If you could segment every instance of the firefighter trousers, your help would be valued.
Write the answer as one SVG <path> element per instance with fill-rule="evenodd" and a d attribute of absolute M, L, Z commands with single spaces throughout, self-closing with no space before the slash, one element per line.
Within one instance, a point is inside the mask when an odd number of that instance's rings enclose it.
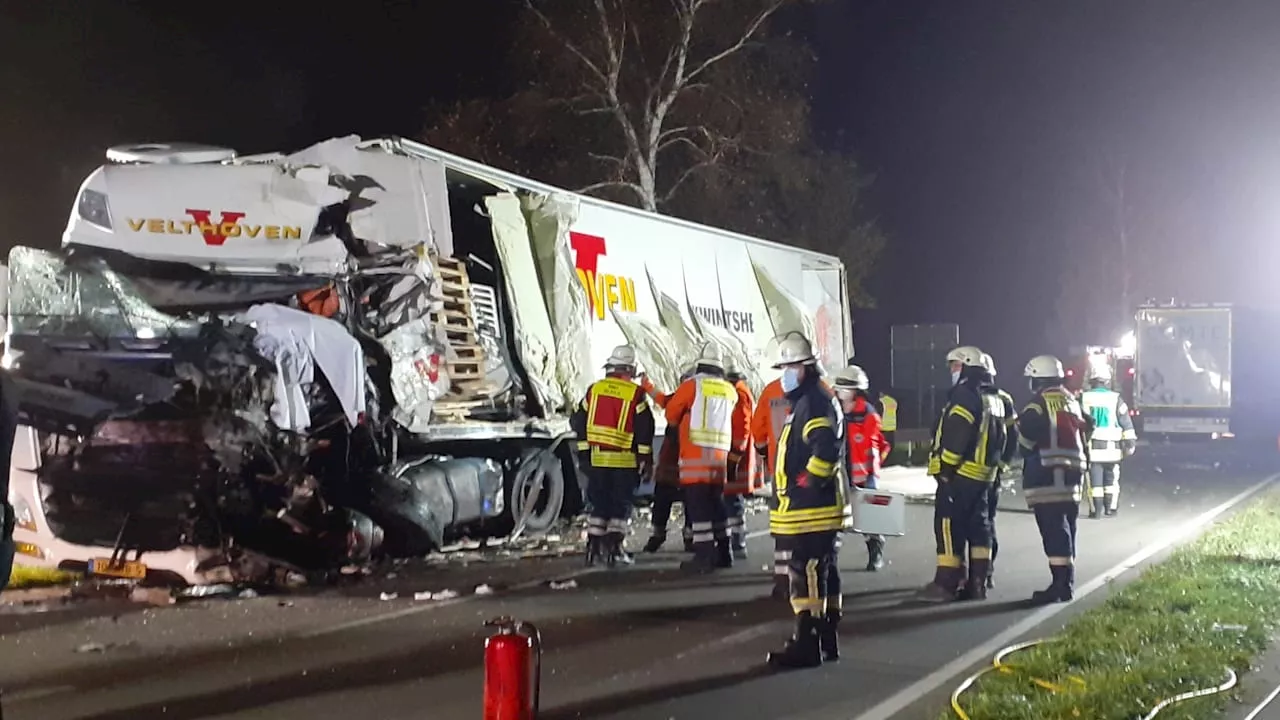
<path fill-rule="evenodd" d="M 1080 505 L 1076 502 L 1053 502 L 1036 505 L 1033 509 L 1045 552 L 1052 575 L 1054 584 L 1069 589 L 1074 578 L 1073 568 L 1076 550 L 1077 523 Z"/>
<path fill-rule="evenodd" d="M 987 519 L 990 531 L 991 562 L 992 568 L 998 554 L 999 545 L 996 524 L 996 517 L 1002 485 L 1002 478 L 999 473 L 988 489 L 987 500 Z"/>
<path fill-rule="evenodd" d="M 588 536 L 596 538 L 610 536 L 619 540 L 625 537 L 633 503 L 634 495 L 640 479 L 637 469 L 609 468 L 592 467 L 588 471 L 587 499 L 591 509 L 588 516 Z"/>
<path fill-rule="evenodd" d="M 794 613 L 809 612 L 816 616 L 828 611 L 840 611 L 842 604 L 841 585 L 838 568 L 837 531 L 827 531 L 790 536 L 791 555 L 788 562 L 791 605 Z"/>
<path fill-rule="evenodd" d="M 673 505 L 677 502 L 683 502 L 682 489 L 678 486 L 663 484 L 656 484 L 654 490 L 654 496 L 651 511 L 652 533 L 655 537 L 665 537 L 667 532 Z M 683 534 L 686 539 L 691 538 L 691 520 L 686 506 L 684 514 L 684 525 Z"/>
<path fill-rule="evenodd" d="M 988 503 L 991 483 L 956 476 L 945 482 L 939 482 L 935 505 L 934 526 L 937 554 L 937 563 L 934 584 L 949 590 L 956 590 L 966 579 L 965 566 L 966 554 L 968 559 L 968 580 L 985 585 L 990 569 L 991 555 L 991 530 L 988 514 Z"/>
<path fill-rule="evenodd" d="M 1088 472 L 1089 495 L 1091 515 L 1098 515 L 1104 513 L 1113 514 L 1118 510 L 1120 487 L 1120 463 L 1112 463 L 1094 462 L 1089 465 Z"/>
<path fill-rule="evenodd" d="M 726 509 L 724 501 L 724 488 L 723 484 L 703 483 L 691 483 L 682 485 L 686 515 L 689 519 L 695 548 L 710 545 L 728 538 Z"/>
<path fill-rule="evenodd" d="M 744 495 L 725 495 L 724 500 L 727 530 L 734 550 L 746 550 L 746 542 L 745 511 L 746 504 Z"/>

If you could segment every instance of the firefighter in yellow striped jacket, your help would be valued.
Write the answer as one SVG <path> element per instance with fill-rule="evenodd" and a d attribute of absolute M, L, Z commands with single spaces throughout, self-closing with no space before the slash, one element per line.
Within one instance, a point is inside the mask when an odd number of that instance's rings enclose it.
<path fill-rule="evenodd" d="M 991 560 L 991 541 L 987 502 L 991 485 L 995 481 L 1007 440 L 1006 410 L 984 363 L 982 350 L 972 346 L 962 346 L 951 351 L 947 356 L 954 384 L 935 430 L 928 471 L 938 482 L 934 522 L 937 551 L 937 564 L 933 581 L 922 590 L 919 599 L 930 602 L 950 602 L 960 595 L 970 599 L 985 599 Z M 967 549 L 968 572 L 964 569 Z"/>
<path fill-rule="evenodd" d="M 588 476 L 587 497 L 589 505 L 586 563 L 593 566 L 602 556 L 611 568 L 619 563 L 630 564 L 633 560 L 623 547 L 634 495 L 642 476 L 651 470 L 655 423 L 647 394 L 634 380 L 637 373 L 637 362 L 634 349 L 626 345 L 616 347 L 605 363 L 606 377 L 592 384 L 571 418 L 571 426 L 579 438 L 578 447 L 580 462 Z"/>

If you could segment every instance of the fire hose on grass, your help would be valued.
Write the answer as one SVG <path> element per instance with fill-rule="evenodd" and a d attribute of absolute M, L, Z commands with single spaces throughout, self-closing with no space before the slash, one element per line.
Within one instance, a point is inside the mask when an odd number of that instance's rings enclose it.
<path fill-rule="evenodd" d="M 959 701 L 961 695 L 973 687 L 980 678 L 991 672 L 1014 673 L 1017 668 L 1004 662 L 1005 658 L 1015 653 L 1050 642 L 1054 642 L 1058 638 L 1044 638 L 1007 646 L 996 653 L 991 665 L 966 678 L 952 693 L 950 697 L 951 709 L 960 720 L 974 720 L 963 708 Z M 1141 720 L 1153 720 L 1163 710 L 1178 703 L 1227 691 L 1236 686 L 1238 677 L 1232 668 L 1225 668 L 1227 677 L 1224 682 L 1216 686 L 1189 691 L 1165 699 L 1153 707 Z M 1065 689 L 1062 685 L 1032 677 L 1029 682 L 1043 689 L 1056 693 Z M 1083 689 L 1085 685 L 1084 679 L 1074 676 L 1067 676 L 1068 683 Z"/>

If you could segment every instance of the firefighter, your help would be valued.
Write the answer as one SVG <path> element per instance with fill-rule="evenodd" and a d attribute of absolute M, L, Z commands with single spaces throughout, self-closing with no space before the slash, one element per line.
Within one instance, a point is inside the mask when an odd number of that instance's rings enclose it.
<path fill-rule="evenodd" d="M 1024 408 L 1018 421 L 1020 453 L 1024 456 L 1023 489 L 1027 504 L 1034 512 L 1053 580 L 1047 589 L 1033 593 L 1032 601 L 1043 604 L 1069 601 L 1073 597 L 1075 544 L 1082 480 L 1088 461 L 1088 450 L 1084 440 L 1090 427 L 1077 399 L 1065 386 L 1065 373 L 1061 362 L 1052 355 L 1042 355 L 1031 359 L 1024 369 L 1035 397 Z"/>
<path fill-rule="evenodd" d="M 678 468 L 679 454 L 679 427 L 669 425 L 666 429 L 654 473 L 655 487 L 651 513 L 652 533 L 643 549 L 645 553 L 657 553 L 665 542 L 672 508 L 675 502 L 682 502 Z M 642 384 L 659 408 L 665 408 L 668 396 L 654 388 L 646 376 Z M 689 517 L 686 510 L 682 532 L 685 552 L 693 552 L 693 543 Z M 681 384 L 693 376 L 695 369 L 691 367 L 678 379 Z"/>
<path fill-rule="evenodd" d="M 1104 514 L 1108 517 L 1115 516 L 1118 511 L 1120 488 L 1120 462 L 1135 452 L 1137 437 L 1128 408 L 1121 395 L 1110 388 L 1112 374 L 1109 365 L 1095 364 L 1090 369 L 1087 381 L 1090 387 L 1080 395 L 1082 410 L 1092 421 L 1093 430 L 1089 440 L 1089 465 L 1086 483 L 1089 489 L 1090 506 L 1089 517 L 1095 519 Z"/>
<path fill-rule="evenodd" d="M 606 377 L 592 384 L 571 419 L 571 424 L 579 439 L 578 448 L 581 465 L 586 468 L 588 477 L 587 495 L 591 510 L 588 518 L 587 565 L 595 565 L 603 556 L 609 567 L 633 562 L 623 545 L 636 487 L 652 466 L 652 447 L 655 429 L 654 417 L 644 390 L 633 381 L 638 370 L 635 350 L 626 344 L 615 348 L 605 365 Z"/>
<path fill-rule="evenodd" d="M 929 602 L 948 602 L 960 596 L 970 599 L 985 599 L 991 558 L 988 500 L 1007 438 L 1003 404 L 983 364 L 982 351 L 972 346 L 962 346 L 951 351 L 946 358 L 951 370 L 953 386 L 936 426 L 930 453 L 928 472 L 938 480 L 934 527 L 937 547 L 937 564 L 934 580 L 921 591 L 920 599 Z M 967 575 L 965 568 L 965 547 L 969 562 Z"/>
<path fill-rule="evenodd" d="M 668 401 L 665 409 L 667 425 L 679 427 L 679 472 L 686 513 L 690 520 L 693 535 L 694 557 L 680 565 L 684 570 L 700 573 L 731 567 L 733 560 L 729 542 L 724 494 L 727 479 L 742 457 L 742 446 L 747 440 L 746 419 L 734 414 L 738 404 L 738 391 L 725 379 L 721 350 L 713 342 L 703 347 L 692 377 L 682 383 Z"/>
<path fill-rule="evenodd" d="M 1002 487 L 1003 472 L 1013 461 L 1017 453 L 1018 442 L 1016 405 L 1011 395 L 997 386 L 996 391 L 1000 398 L 1005 410 L 1005 423 L 1007 434 L 1004 450 L 1001 455 L 1001 464 L 988 495 L 988 519 L 991 530 L 991 562 L 986 584 L 988 589 L 994 589 L 994 564 L 997 558 L 999 546 L 995 520 Z M 988 373 L 990 380 L 994 385 L 997 373 L 993 359 L 989 354 L 983 353 L 983 363 Z"/>
<path fill-rule="evenodd" d="M 898 407 L 898 403 L 896 399 L 887 393 L 880 393 L 881 416 L 882 420 L 881 431 L 889 447 L 882 459 L 887 460 L 895 445 Z"/>
<path fill-rule="evenodd" d="M 839 659 L 837 633 L 842 614 L 835 542 L 840 532 L 851 525 L 850 508 L 846 500 L 847 454 L 843 445 L 843 418 L 831 393 L 821 384 L 816 359 L 806 338 L 797 335 L 789 337 L 780 344 L 777 368 L 782 370 L 781 384 L 791 408 L 778 438 L 773 480 L 776 503 L 770 512 L 770 532 L 790 539 L 789 592 L 797 627 L 781 651 L 769 654 L 768 663 L 779 668 L 813 667 Z"/>
<path fill-rule="evenodd" d="M 875 490 L 882 461 L 889 453 L 889 444 L 880 428 L 881 420 L 868 396 L 869 378 L 863 369 L 857 366 L 850 366 L 836 375 L 833 386 L 843 411 L 847 441 L 851 486 Z M 874 572 L 884 567 L 884 538 L 879 535 L 867 535 L 866 540 L 868 554 L 867 571 Z"/>
<path fill-rule="evenodd" d="M 762 487 L 762 475 L 757 472 L 758 464 L 757 454 L 748 437 L 754 402 L 749 388 L 735 361 L 731 359 L 726 364 L 726 379 L 734 384 L 737 394 L 734 428 L 743 430 L 743 437 L 735 439 L 735 448 L 740 448 L 742 456 L 734 472 L 728 479 L 725 489 L 726 512 L 733 557 L 737 560 L 747 560 L 747 551 L 745 517 L 746 500 Z"/>

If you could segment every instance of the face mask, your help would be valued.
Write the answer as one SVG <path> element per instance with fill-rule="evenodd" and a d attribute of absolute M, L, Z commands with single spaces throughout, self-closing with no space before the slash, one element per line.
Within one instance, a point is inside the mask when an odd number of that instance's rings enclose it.
<path fill-rule="evenodd" d="M 784 392 L 791 392 L 799 387 L 801 379 L 801 369 L 793 367 L 783 368 L 781 379 L 781 384 Z"/>
<path fill-rule="evenodd" d="M 954 386 L 958 383 L 960 379 L 961 373 L 960 371 L 953 371 L 951 374 L 952 385 Z"/>

